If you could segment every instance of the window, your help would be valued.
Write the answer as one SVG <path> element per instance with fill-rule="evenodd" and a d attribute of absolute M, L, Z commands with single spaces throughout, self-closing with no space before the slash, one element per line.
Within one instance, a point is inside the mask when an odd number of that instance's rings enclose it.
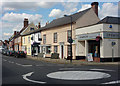
<path fill-rule="evenodd" d="M 28 49 L 28 53 L 30 54 L 30 46 Z"/>
<path fill-rule="evenodd" d="M 67 48 L 68 54 L 69 57 L 71 54 L 71 46 L 69 44 Z"/>
<path fill-rule="evenodd" d="M 54 33 L 54 43 L 57 43 L 57 33 Z"/>
<path fill-rule="evenodd" d="M 34 30 L 34 28 L 30 28 L 30 31 Z"/>
<path fill-rule="evenodd" d="M 67 33 L 67 40 L 71 38 L 71 30 L 68 30 Z"/>
<path fill-rule="evenodd" d="M 46 35 L 43 35 L 43 44 L 47 43 L 46 42 Z"/>
<path fill-rule="evenodd" d="M 28 43 L 30 43 L 30 35 L 28 38 Z"/>
<path fill-rule="evenodd" d="M 51 46 L 46 46 L 46 53 L 50 54 L 51 52 Z"/>
<path fill-rule="evenodd" d="M 25 37 L 23 37 L 23 44 L 25 44 Z"/>
<path fill-rule="evenodd" d="M 57 53 L 58 49 L 58 47 L 56 46 L 54 46 L 54 53 Z"/>

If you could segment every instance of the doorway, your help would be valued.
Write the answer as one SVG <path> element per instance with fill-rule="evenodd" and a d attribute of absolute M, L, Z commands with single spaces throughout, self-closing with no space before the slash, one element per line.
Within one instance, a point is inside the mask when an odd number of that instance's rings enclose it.
<path fill-rule="evenodd" d="M 60 45 L 60 58 L 63 59 L 64 59 L 64 45 Z"/>
<path fill-rule="evenodd" d="M 100 41 L 93 40 L 89 40 L 88 43 L 88 53 L 92 53 L 92 56 L 95 57 L 99 57 L 100 59 Z"/>

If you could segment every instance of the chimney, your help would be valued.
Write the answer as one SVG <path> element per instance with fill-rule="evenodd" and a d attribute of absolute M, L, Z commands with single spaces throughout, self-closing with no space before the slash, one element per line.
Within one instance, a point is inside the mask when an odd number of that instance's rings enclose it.
<path fill-rule="evenodd" d="M 91 3 L 91 6 L 98 17 L 98 7 L 99 3 L 98 2 L 95 2 Z"/>
<path fill-rule="evenodd" d="M 26 17 L 24 20 L 24 27 L 28 26 L 28 19 Z"/>
<path fill-rule="evenodd" d="M 46 25 L 49 24 L 49 20 L 48 22 L 47 20 Z"/>
<path fill-rule="evenodd" d="M 17 31 L 14 31 L 14 35 L 18 34 L 17 33 Z"/>
<path fill-rule="evenodd" d="M 40 21 L 38 24 L 38 29 L 42 28 L 41 27 Z"/>

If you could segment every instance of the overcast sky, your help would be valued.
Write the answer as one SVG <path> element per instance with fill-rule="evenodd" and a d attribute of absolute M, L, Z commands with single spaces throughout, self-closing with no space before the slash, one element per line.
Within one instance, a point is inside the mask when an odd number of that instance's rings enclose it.
<path fill-rule="evenodd" d="M 2 39 L 8 39 L 13 33 L 13 31 L 20 31 L 20 30 L 23 26 L 23 22 L 24 18 L 28 18 L 29 19 L 29 23 L 33 22 L 36 26 L 38 23 L 39 22 L 41 22 L 41 25 L 44 26 L 47 21 L 52 21 L 54 19 L 61 17 L 65 14 L 69 15 L 86 9 L 91 7 L 91 2 L 3 2 L 1 3 L 0 1 L 0 10 L 2 9 L 2 11 L 0 11 L 0 22 L 0 26 L 2 26 L 2 28 L 0 27 L 0 34 L 2 35 Z M 101 19 L 107 16 L 118 16 L 118 2 L 99 2 L 99 18 Z"/>

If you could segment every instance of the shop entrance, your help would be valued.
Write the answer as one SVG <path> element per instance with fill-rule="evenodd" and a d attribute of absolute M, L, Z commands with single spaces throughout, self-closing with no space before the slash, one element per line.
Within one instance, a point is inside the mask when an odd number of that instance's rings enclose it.
<path fill-rule="evenodd" d="M 100 59 L 100 41 L 93 40 L 89 40 L 88 43 L 88 53 L 92 53 L 92 56 L 95 57 L 99 57 Z"/>

